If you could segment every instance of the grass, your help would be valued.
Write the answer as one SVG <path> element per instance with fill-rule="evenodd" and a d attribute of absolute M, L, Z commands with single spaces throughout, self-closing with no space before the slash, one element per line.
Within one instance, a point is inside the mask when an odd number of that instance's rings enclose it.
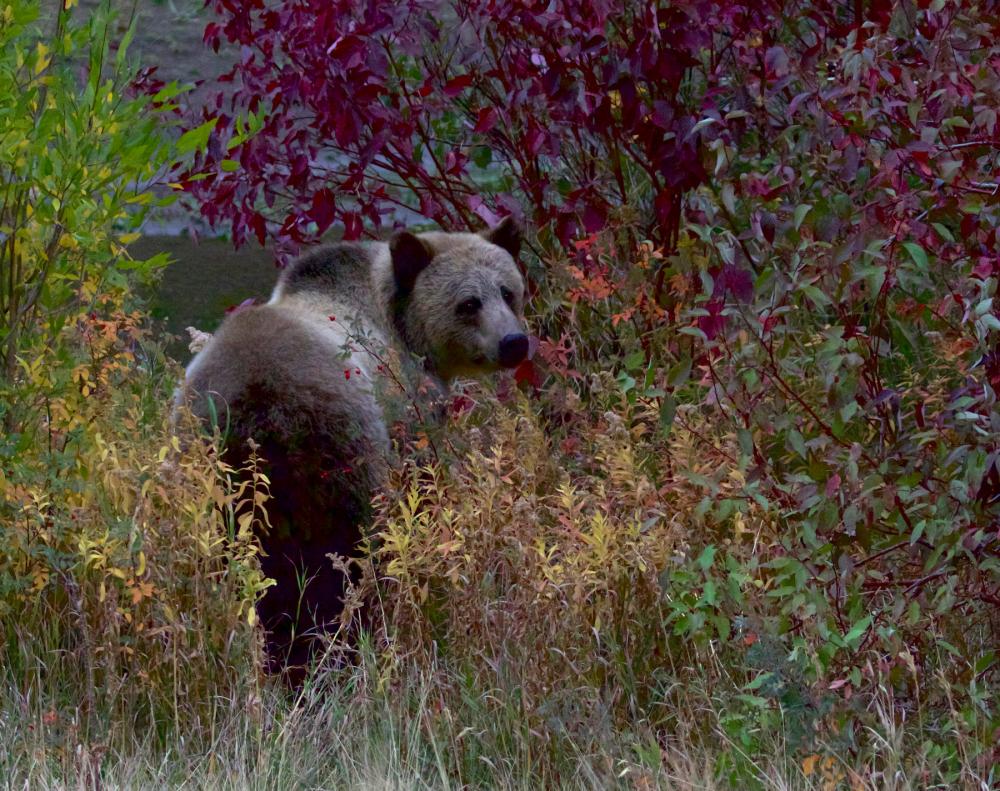
<path fill-rule="evenodd" d="M 573 462 L 547 433 L 529 400 L 518 397 L 501 404 L 487 391 L 472 392 L 478 407 L 455 419 L 437 465 L 418 439 L 381 505 L 377 549 L 379 585 L 359 592 L 377 607 L 381 627 L 335 669 L 319 670 L 298 698 L 257 673 L 260 647 L 247 620 L 246 599 L 258 583 L 246 538 L 231 531 L 249 497 L 230 486 L 209 445 L 194 442 L 164 468 L 162 449 L 171 446 L 155 410 L 135 417 L 135 400 L 166 399 L 167 368 L 133 390 L 115 386 L 81 403 L 77 414 L 101 441 L 76 441 L 92 495 L 73 508 L 70 523 L 50 528 L 44 542 L 60 541 L 65 574 L 49 569 L 47 583 L 36 593 L 5 598 L 0 740 L 0 779 L 8 789 L 975 789 L 984 791 L 990 784 L 983 754 L 975 750 L 989 735 L 951 726 L 969 714 L 955 701 L 941 697 L 949 682 L 924 680 L 939 697 L 913 695 L 872 671 L 870 683 L 848 702 L 848 720 L 820 708 L 830 698 L 824 679 L 803 688 L 804 708 L 762 688 L 748 694 L 762 666 L 782 674 L 787 651 L 777 641 L 753 659 L 738 638 L 698 642 L 676 637 L 669 626 L 670 598 L 685 598 L 685 583 L 679 567 L 668 581 L 655 571 L 689 549 L 683 515 L 692 508 L 684 488 L 663 492 L 645 460 L 652 443 L 640 411 L 625 419 L 599 406 L 610 390 L 591 380 L 592 409 L 575 410 Z M 107 524 L 132 537 L 139 526 L 148 563 L 140 574 L 135 566 L 135 551 L 106 532 Z M 83 539 L 107 557 L 106 566 L 73 561 Z M 674 515 L 647 530 L 647 511 Z M 140 596 L 135 580 L 149 579 L 154 587 Z M 45 511 L 49 520 L 70 519 L 57 508 Z M 47 523 L 24 518 L 28 533 Z"/>
<path fill-rule="evenodd" d="M 716 789 L 742 787 L 717 781 L 714 768 L 722 752 L 739 747 L 718 734 L 717 750 L 670 741 L 663 745 L 639 722 L 626 732 L 595 721 L 587 739 L 561 744 L 557 754 L 546 754 L 547 734 L 526 732 L 515 694 L 464 688 L 465 702 L 455 709 L 440 704 L 441 689 L 464 684 L 459 677 L 441 668 L 410 674 L 400 683 L 380 689 L 377 662 L 370 653 L 361 664 L 318 676 L 296 700 L 250 676 L 236 697 L 213 700 L 203 735 L 193 739 L 167 722 L 161 737 L 110 724 L 100 741 L 78 742 L 73 710 L 53 711 L 5 686 L 0 711 L 0 735 L 7 747 L 0 759 L 4 787 L 39 789 L 281 789 L 304 788 L 400 789 L 449 789 L 482 788 L 527 791 L 540 788 L 579 789 Z M 925 784 L 924 768 L 903 770 L 906 725 L 893 722 L 889 706 L 879 712 L 884 729 L 878 760 L 864 767 L 821 758 L 803 763 L 786 754 L 780 741 L 770 744 L 770 759 L 753 764 L 754 787 L 770 790 L 840 788 L 903 791 L 947 786 Z M 711 701 L 694 689 L 681 716 L 694 732 L 718 714 Z"/>

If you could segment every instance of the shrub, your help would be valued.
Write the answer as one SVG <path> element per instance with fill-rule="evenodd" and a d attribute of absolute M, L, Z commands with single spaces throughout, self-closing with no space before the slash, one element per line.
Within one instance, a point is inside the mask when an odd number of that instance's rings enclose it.
<path fill-rule="evenodd" d="M 426 662 L 440 650 L 519 700 L 540 734 L 548 702 L 564 695 L 622 722 L 637 714 L 670 730 L 660 694 L 671 660 L 698 668 L 713 682 L 716 719 L 705 727 L 739 745 L 719 760 L 716 771 L 736 783 L 767 739 L 778 732 L 814 774 L 822 746 L 872 768 L 880 739 L 895 738 L 895 724 L 919 710 L 926 727 L 896 754 L 915 772 L 930 766 L 944 784 L 990 785 L 995 779 L 996 604 L 1000 599 L 997 420 L 996 283 L 997 16 L 991 4 L 961 2 L 601 4 L 585 14 L 572 3 L 408 3 L 381 10 L 366 4 L 248 6 L 220 1 L 205 38 L 244 43 L 230 108 L 199 121 L 211 149 L 181 180 L 212 221 L 232 221 L 234 238 L 305 242 L 339 221 L 351 237 L 383 220 L 379 208 L 398 201 L 449 228 L 524 206 L 541 230 L 536 252 L 558 238 L 570 260 L 552 254 L 536 305 L 541 341 L 535 362 L 518 373 L 545 435 L 501 415 L 484 440 L 440 466 L 408 468 L 396 485 L 405 496 L 386 507 L 377 554 L 393 594 L 386 602 L 391 637 Z"/>
<path fill-rule="evenodd" d="M 839 689 L 860 687 L 870 648 L 895 684 L 904 688 L 940 671 L 967 686 L 970 707 L 955 730 L 996 728 L 996 712 L 973 714 L 994 658 L 990 647 L 1000 590 L 1000 546 L 996 532 L 993 351 L 995 339 L 993 244 L 998 217 L 981 177 L 996 164 L 997 49 L 991 26 L 1000 20 L 973 2 L 947 6 L 873 6 L 864 18 L 800 17 L 782 38 L 774 37 L 763 67 L 752 58 L 757 42 L 737 38 L 740 88 L 721 109 L 718 159 L 708 186 L 689 206 L 688 241 L 664 275 L 680 278 L 674 298 L 705 397 L 738 444 L 747 482 L 739 503 L 716 496 L 712 479 L 702 483 L 713 502 L 705 516 L 724 525 L 733 510 L 761 507 L 784 528 L 773 546 L 756 548 L 781 630 Z"/>
<path fill-rule="evenodd" d="M 157 131 L 158 119 L 147 96 L 130 97 L 125 41 L 111 56 L 108 13 L 95 14 L 86 25 L 73 25 L 65 7 L 56 16 L 54 32 L 48 38 L 37 33 L 38 3 L 15 2 L 5 5 L 0 33 L 0 266 L 0 376 L 6 389 L 17 384 L 19 405 L 27 407 L 30 373 L 51 364 L 47 355 L 79 305 L 92 305 L 106 287 L 125 288 L 127 278 L 148 275 L 165 260 L 132 261 L 122 247 L 134 238 L 127 231 L 138 226 L 154 197 L 142 187 L 169 167 L 168 151 Z M 17 418 L 5 407 L 5 428 L 12 428 Z"/>
<path fill-rule="evenodd" d="M 149 186 L 173 165 L 176 153 L 157 130 L 175 87 L 163 89 L 155 99 L 133 94 L 124 40 L 110 56 L 112 23 L 106 8 L 81 26 L 73 23 L 66 3 L 56 17 L 51 38 L 37 32 L 38 3 L 12 2 L 0 10 L 0 284 L 0 407 L 5 431 L 0 446 L 0 660 L 6 701 L 19 699 L 27 712 L 39 699 L 48 702 L 64 730 L 63 759 L 72 761 L 75 747 L 130 734 L 123 721 L 157 739 L 172 727 L 196 735 L 201 711 L 248 673 L 253 652 L 253 601 L 262 587 L 251 530 L 267 485 L 233 488 L 231 472 L 217 459 L 210 443 L 194 442 L 182 449 L 167 425 L 166 407 L 177 373 L 153 344 L 130 288 L 164 261 L 133 261 L 123 247 L 153 200 Z"/>
<path fill-rule="evenodd" d="M 220 0 L 211 4 L 220 18 L 206 26 L 205 41 L 218 50 L 223 39 L 243 48 L 216 100 L 193 125 L 212 130 L 212 146 L 180 180 L 212 223 L 230 223 L 237 245 L 254 236 L 294 245 L 320 236 L 336 222 L 350 239 L 383 225 L 389 212 L 420 216 L 449 229 L 461 230 L 503 214 L 527 215 L 533 225 L 566 246 L 582 230 L 592 232 L 625 218 L 660 243 L 676 243 L 682 194 L 704 178 L 699 142 L 704 103 L 724 75 L 728 49 L 715 46 L 714 29 L 742 30 L 757 23 L 753 5 L 701 3 L 519 2 L 412 0 L 387 6 L 360 2 L 248 4 Z"/>

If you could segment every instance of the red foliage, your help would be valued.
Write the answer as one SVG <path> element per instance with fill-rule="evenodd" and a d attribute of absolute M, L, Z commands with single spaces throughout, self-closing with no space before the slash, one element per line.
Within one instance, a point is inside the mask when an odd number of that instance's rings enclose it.
<path fill-rule="evenodd" d="M 601 230 L 620 205 L 639 206 L 644 235 L 669 247 L 677 240 L 682 194 L 705 178 L 699 141 L 716 133 L 727 61 L 738 53 L 731 36 L 741 30 L 765 30 L 775 24 L 775 11 L 753 3 L 584 1 L 408 0 L 399 3 L 211 0 L 219 19 L 205 29 L 205 42 L 217 50 L 223 38 L 239 46 L 240 58 L 222 79 L 227 88 L 203 114 L 219 119 L 207 150 L 180 180 L 212 223 L 231 223 L 235 242 L 242 245 L 249 235 L 297 244 L 320 235 L 333 223 L 341 224 L 348 239 L 384 224 L 387 212 L 405 207 L 451 230 L 494 221 L 498 215 L 527 213 L 534 227 L 549 226 L 564 245 L 579 233 Z M 253 112 L 262 125 L 255 135 L 239 134 L 235 119 Z"/>

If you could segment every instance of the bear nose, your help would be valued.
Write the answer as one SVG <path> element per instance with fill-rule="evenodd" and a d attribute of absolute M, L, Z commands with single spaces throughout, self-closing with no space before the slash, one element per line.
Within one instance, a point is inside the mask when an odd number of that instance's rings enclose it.
<path fill-rule="evenodd" d="M 526 358 L 529 344 L 527 336 L 522 333 L 507 334 L 500 340 L 498 354 L 500 365 L 506 368 L 513 368 L 519 365 Z"/>

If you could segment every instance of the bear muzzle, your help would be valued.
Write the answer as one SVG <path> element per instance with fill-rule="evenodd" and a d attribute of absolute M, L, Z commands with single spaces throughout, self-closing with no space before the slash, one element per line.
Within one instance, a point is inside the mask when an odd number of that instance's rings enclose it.
<path fill-rule="evenodd" d="M 498 360 L 500 365 L 505 368 L 515 368 L 526 359 L 528 353 L 529 343 L 527 336 L 522 333 L 513 333 L 504 336 L 499 342 L 498 353 Z"/>

